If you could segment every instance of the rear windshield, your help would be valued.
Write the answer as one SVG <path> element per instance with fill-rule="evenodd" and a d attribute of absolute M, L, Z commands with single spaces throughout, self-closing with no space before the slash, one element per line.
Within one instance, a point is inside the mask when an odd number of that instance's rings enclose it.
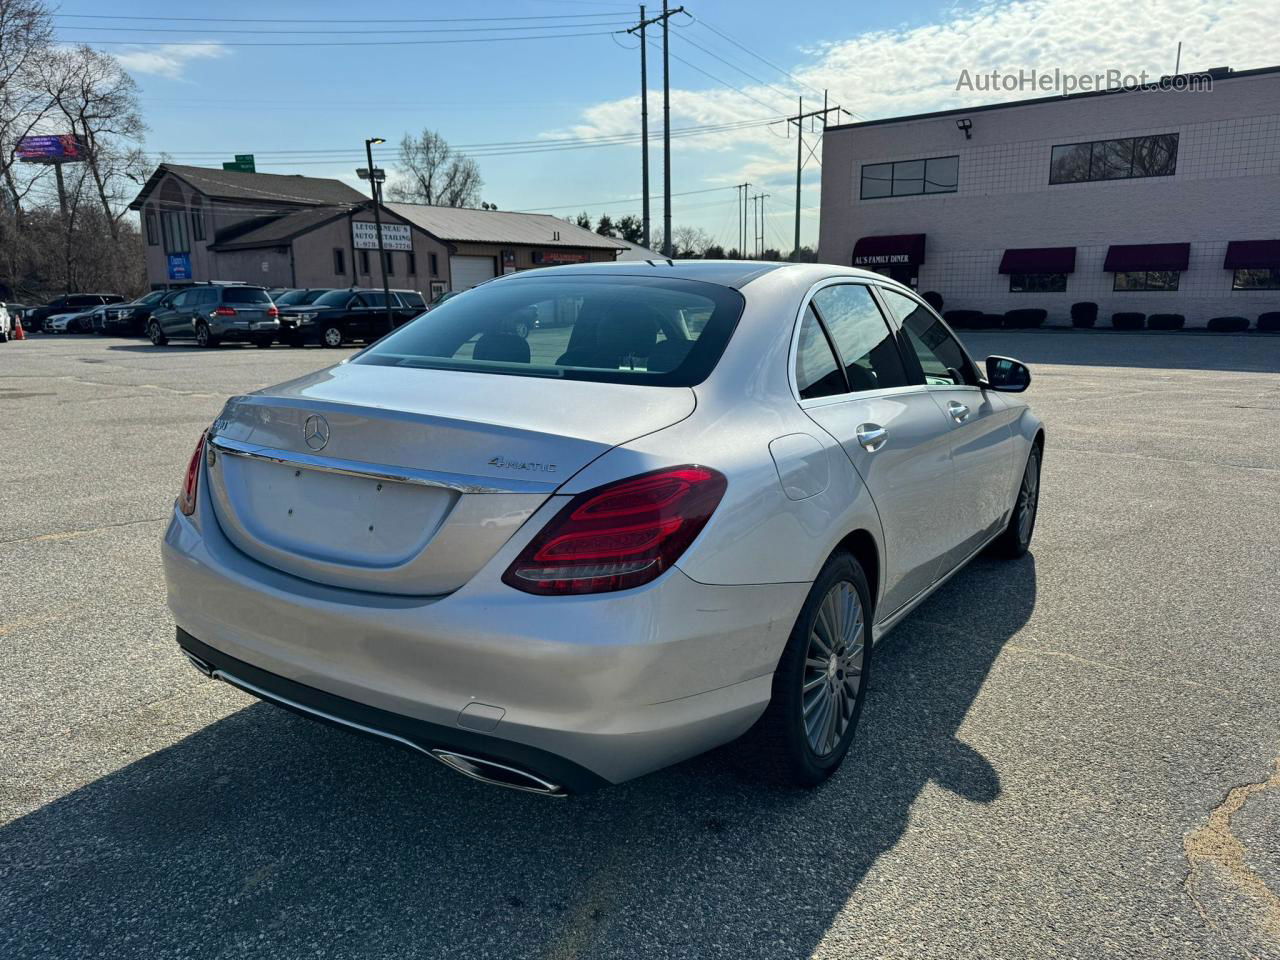
<path fill-rule="evenodd" d="M 253 304 L 258 303 L 271 303 L 270 298 L 265 289 L 257 288 L 229 287 L 224 290 L 223 301 L 229 303 Z"/>
<path fill-rule="evenodd" d="M 354 363 L 477 371 L 489 373 L 684 387 L 701 382 L 713 369 L 735 327 L 744 305 L 741 295 L 728 288 L 702 282 L 666 278 L 567 275 L 501 280 L 478 286 L 462 297 L 452 298 L 389 335 L 358 356 Z"/>

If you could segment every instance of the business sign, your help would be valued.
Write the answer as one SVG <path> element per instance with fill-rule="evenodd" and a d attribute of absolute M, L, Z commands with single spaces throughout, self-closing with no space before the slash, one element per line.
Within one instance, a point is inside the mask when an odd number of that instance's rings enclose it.
<path fill-rule="evenodd" d="M 254 155 L 248 154 L 236 155 L 234 162 L 224 162 L 222 166 L 224 170 L 240 172 L 247 172 L 252 173 L 256 172 L 255 159 Z"/>
<path fill-rule="evenodd" d="M 388 250 L 396 250 L 409 251 L 413 250 L 410 228 L 407 224 L 391 224 L 383 223 L 382 228 L 383 249 Z M 377 226 L 374 222 L 352 221 L 353 244 L 356 249 L 378 250 Z"/>
<path fill-rule="evenodd" d="M 547 265 L 580 263 L 589 262 L 589 254 L 559 251 L 533 251 L 532 258 L 534 263 L 540 265 Z"/>
<path fill-rule="evenodd" d="M 87 159 L 87 145 L 81 136 L 73 134 L 64 135 L 28 136 L 20 139 L 15 153 L 19 159 L 26 162 L 43 163 L 75 162 Z"/>
<path fill-rule="evenodd" d="M 858 266 L 904 264 L 911 264 L 910 254 L 904 253 L 897 254 L 861 255 L 854 258 L 853 265 Z"/>
<path fill-rule="evenodd" d="M 167 259 L 167 271 L 168 279 L 172 281 L 183 280 L 192 280 L 190 257 L 188 253 L 179 254 L 168 254 Z"/>

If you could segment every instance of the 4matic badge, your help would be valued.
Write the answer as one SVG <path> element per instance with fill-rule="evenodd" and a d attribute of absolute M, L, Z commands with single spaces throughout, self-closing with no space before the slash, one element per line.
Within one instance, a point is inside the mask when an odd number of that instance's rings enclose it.
<path fill-rule="evenodd" d="M 489 459 L 488 464 L 500 469 L 530 471 L 534 472 L 555 473 L 558 465 L 528 461 L 511 459 L 500 455 Z"/>

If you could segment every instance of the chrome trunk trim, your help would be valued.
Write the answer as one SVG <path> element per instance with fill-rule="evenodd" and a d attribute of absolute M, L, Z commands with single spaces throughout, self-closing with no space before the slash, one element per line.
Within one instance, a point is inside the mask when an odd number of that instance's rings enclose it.
<path fill-rule="evenodd" d="M 493 494 L 524 493 L 549 494 L 558 484 L 513 479 L 480 477 L 356 461 L 322 457 L 310 454 L 260 446 L 215 435 L 209 438 L 208 443 L 220 453 L 310 470 L 379 481 L 400 483 L 447 489 L 463 494 Z"/>

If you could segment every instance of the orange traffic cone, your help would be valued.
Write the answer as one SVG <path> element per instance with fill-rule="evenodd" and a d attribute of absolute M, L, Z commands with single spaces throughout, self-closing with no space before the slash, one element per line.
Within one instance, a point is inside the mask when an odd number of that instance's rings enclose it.
<path fill-rule="evenodd" d="M 19 341 L 27 339 L 20 319 L 19 317 L 15 322 L 14 334 L 13 339 Z"/>

